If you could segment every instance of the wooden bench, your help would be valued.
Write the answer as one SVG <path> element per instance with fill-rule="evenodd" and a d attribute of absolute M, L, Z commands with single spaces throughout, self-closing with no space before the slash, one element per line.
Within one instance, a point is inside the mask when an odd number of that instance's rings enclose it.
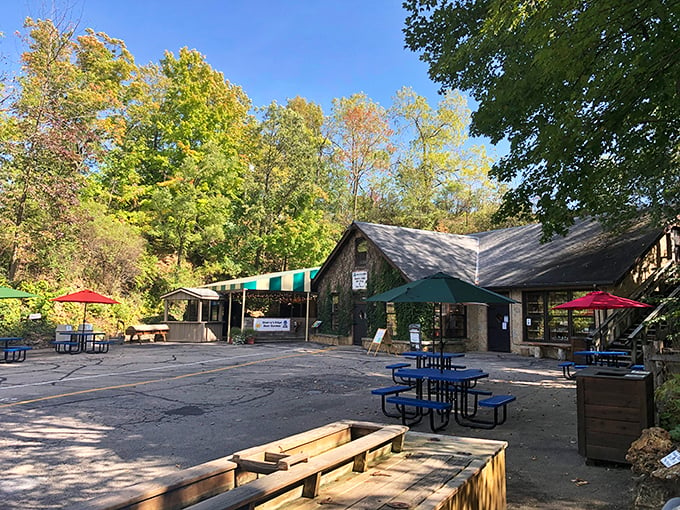
<path fill-rule="evenodd" d="M 235 472 L 238 466 L 226 457 L 222 457 L 178 472 L 155 478 L 151 481 L 142 482 L 123 489 L 116 489 L 103 496 L 90 500 L 78 505 L 68 507 L 72 510 L 159 510 L 179 510 L 202 500 L 235 488 Z"/>
<path fill-rule="evenodd" d="M 293 469 L 275 471 L 268 475 L 249 481 L 245 484 L 188 507 L 192 510 L 229 510 L 252 509 L 273 498 L 280 498 L 286 492 L 301 493 L 303 498 L 313 498 L 317 496 L 322 485 L 329 479 L 328 473 L 336 470 L 362 473 L 381 459 L 393 452 L 401 452 L 407 427 L 397 426 L 383 426 L 365 435 L 316 455 L 310 454 L 308 461 L 296 464 Z M 234 461 L 241 466 L 244 460 L 240 455 L 234 454 Z"/>
<path fill-rule="evenodd" d="M 33 348 L 29 346 L 15 346 L 11 347 L 4 348 L 4 360 L 7 362 L 23 362 L 26 358 L 27 351 L 31 350 Z"/>
<path fill-rule="evenodd" d="M 139 343 L 141 344 L 143 337 L 149 337 L 150 335 L 149 341 L 156 341 L 160 340 L 165 341 L 167 340 L 167 334 L 169 330 L 169 326 L 165 324 L 143 324 L 130 326 L 125 330 L 125 335 L 129 335 L 129 341 L 133 342 L 136 336 Z"/>
<path fill-rule="evenodd" d="M 383 415 L 394 418 L 401 417 L 401 414 L 396 414 L 388 412 L 386 406 L 386 397 L 390 395 L 399 395 L 399 393 L 405 392 L 411 390 L 411 386 L 403 385 L 397 385 L 383 388 L 379 388 L 371 390 L 372 394 L 381 396 L 381 404 Z"/>
<path fill-rule="evenodd" d="M 506 508 L 505 467 L 505 442 L 407 432 L 406 427 L 363 422 L 338 422 L 326 426 L 245 450 L 239 453 L 122 489 L 110 488 L 103 496 L 72 506 L 70 510 L 176 510 L 189 508 L 193 510 L 240 509 L 282 509 L 319 510 L 327 505 L 331 508 L 404 508 L 406 500 L 412 508 L 483 508 L 487 510 L 502 510 Z M 242 469 L 233 457 L 237 457 L 239 463 L 267 453 L 289 454 L 289 460 L 308 455 L 308 462 L 298 462 L 285 469 L 276 469 L 265 475 L 255 475 L 241 486 L 235 473 Z M 273 460 L 269 463 L 272 467 L 281 462 Z"/>
<path fill-rule="evenodd" d="M 450 403 L 409 397 L 394 396 L 386 398 L 386 402 L 394 404 L 399 412 L 404 425 L 412 426 L 420 422 L 425 413 L 429 415 L 431 431 L 435 432 L 444 429 L 448 424 L 452 406 Z M 416 409 L 415 416 L 413 420 L 406 409 L 410 407 Z M 435 414 L 438 414 L 440 418 L 440 424 L 435 424 Z"/>

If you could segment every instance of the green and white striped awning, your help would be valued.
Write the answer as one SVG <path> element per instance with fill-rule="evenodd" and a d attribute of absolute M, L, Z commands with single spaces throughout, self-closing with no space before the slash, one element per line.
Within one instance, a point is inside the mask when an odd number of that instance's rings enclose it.
<path fill-rule="evenodd" d="M 216 291 L 232 291 L 244 289 L 274 291 L 305 292 L 311 292 L 311 280 L 318 273 L 319 267 L 310 268 L 271 273 L 217 282 L 201 286 L 212 289 Z"/>

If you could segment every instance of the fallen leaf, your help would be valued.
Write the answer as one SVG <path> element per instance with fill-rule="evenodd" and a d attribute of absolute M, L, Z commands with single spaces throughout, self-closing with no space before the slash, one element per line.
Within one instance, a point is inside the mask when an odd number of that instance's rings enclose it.
<path fill-rule="evenodd" d="M 576 485 L 576 486 L 580 486 L 589 484 L 590 483 L 586 480 L 581 479 L 579 478 L 575 478 L 577 479 L 573 479 L 570 481 Z"/>
<path fill-rule="evenodd" d="M 377 471 L 378 472 L 371 473 L 371 476 L 384 476 L 388 477 L 392 476 L 392 475 L 385 473 Z"/>

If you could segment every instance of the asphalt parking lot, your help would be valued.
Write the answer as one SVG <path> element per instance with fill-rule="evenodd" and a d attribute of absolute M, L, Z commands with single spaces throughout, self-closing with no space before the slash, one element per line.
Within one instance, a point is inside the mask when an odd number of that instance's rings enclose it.
<path fill-rule="evenodd" d="M 397 359 L 382 352 L 374 357 L 358 347 L 331 347 L 308 343 L 249 345 L 162 343 L 115 346 L 108 354 L 57 354 L 50 350 L 31 352 L 24 363 L 0 364 L 0 499 L 4 509 L 45 509 L 64 508 L 126 486 L 341 419 L 396 423 L 381 414 L 379 397 L 370 394 L 370 389 L 391 384 L 390 374 L 385 365 Z M 630 509 L 631 472 L 625 467 L 610 465 L 588 466 L 577 453 L 575 382 L 562 379 L 556 361 L 493 353 L 467 353 L 460 363 L 488 371 L 491 377 L 482 384 L 496 393 L 512 393 L 518 398 L 511 406 L 507 423 L 493 430 L 468 429 L 451 422 L 444 434 L 477 437 L 507 441 L 508 508 L 513 509 Z M 415 430 L 429 432 L 427 424 L 420 424 Z"/>

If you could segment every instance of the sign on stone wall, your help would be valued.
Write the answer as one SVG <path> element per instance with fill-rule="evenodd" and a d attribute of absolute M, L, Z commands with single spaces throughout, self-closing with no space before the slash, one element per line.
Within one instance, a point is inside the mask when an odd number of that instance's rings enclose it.
<path fill-rule="evenodd" d="M 368 275 L 367 271 L 352 271 L 352 290 L 367 290 L 367 283 Z"/>
<path fill-rule="evenodd" d="M 273 332 L 274 331 L 290 331 L 290 318 L 254 318 L 254 329 L 257 331 Z"/>

